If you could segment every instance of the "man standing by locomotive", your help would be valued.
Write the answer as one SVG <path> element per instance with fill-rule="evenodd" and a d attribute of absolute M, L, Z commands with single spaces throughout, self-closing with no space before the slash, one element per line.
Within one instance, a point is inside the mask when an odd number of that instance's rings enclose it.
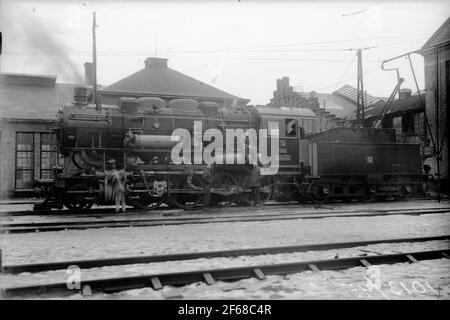
<path fill-rule="evenodd" d="M 121 207 L 121 212 L 126 212 L 125 190 L 126 182 L 126 175 L 124 170 L 117 170 L 115 161 L 113 159 L 111 162 L 112 171 L 109 179 L 111 183 L 113 195 L 115 201 L 115 205 L 116 213 L 118 213 Z"/>

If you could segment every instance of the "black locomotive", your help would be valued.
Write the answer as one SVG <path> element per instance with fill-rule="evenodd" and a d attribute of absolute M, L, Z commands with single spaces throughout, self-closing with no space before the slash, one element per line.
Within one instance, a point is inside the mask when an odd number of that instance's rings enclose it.
<path fill-rule="evenodd" d="M 59 153 L 62 157 L 61 165 L 54 170 L 54 179 L 36 180 L 36 187 L 46 194 L 46 201 L 36 205 L 35 209 L 67 207 L 72 210 L 87 210 L 94 204 L 102 205 L 111 204 L 113 196 L 107 178 L 111 161 L 127 175 L 126 195 L 127 203 L 142 209 L 155 208 L 164 203 L 186 209 L 204 206 L 239 205 L 257 205 L 272 199 L 276 201 L 295 200 L 302 201 L 323 201 L 329 198 L 341 198 L 345 199 L 402 196 L 421 191 L 422 181 L 419 146 L 395 143 L 394 131 L 385 129 L 362 129 L 338 128 L 316 134 L 316 116 L 310 109 L 257 108 L 252 106 L 235 106 L 228 108 L 221 108 L 214 102 L 199 103 L 190 99 L 175 99 L 166 104 L 164 100 L 155 97 L 133 98 L 120 98 L 118 105 L 91 105 L 87 103 L 88 92 L 87 88 L 75 88 L 75 102 L 60 108 L 54 132 L 57 136 Z M 233 140 L 244 142 L 246 149 L 239 149 L 238 142 L 231 150 L 228 145 L 223 148 L 224 152 L 215 154 L 216 163 L 211 164 L 199 159 L 180 163 L 174 163 L 171 152 L 180 139 L 172 133 L 177 129 L 183 129 L 195 138 L 198 134 L 195 130 L 195 122 L 200 123 L 204 132 L 211 128 L 226 136 L 226 130 L 235 130 Z M 276 157 L 278 169 L 272 174 L 262 174 L 268 165 L 260 159 L 261 145 L 257 148 L 257 158 L 249 162 L 250 131 L 255 132 L 260 140 L 265 129 L 266 135 L 277 137 L 279 144 Z M 201 139 L 198 145 L 193 145 L 192 156 L 198 147 L 205 148 L 209 143 Z M 276 131 L 271 130 L 270 124 L 276 124 Z M 267 154 L 274 150 L 270 144 Z M 227 162 L 228 157 L 237 161 Z"/>

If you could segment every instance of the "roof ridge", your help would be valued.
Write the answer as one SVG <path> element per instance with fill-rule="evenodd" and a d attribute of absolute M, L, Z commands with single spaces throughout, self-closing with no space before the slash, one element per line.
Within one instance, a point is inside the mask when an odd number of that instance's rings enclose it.
<path fill-rule="evenodd" d="M 115 82 L 114 83 L 99 90 L 100 93 L 126 93 L 135 94 L 168 96 L 173 97 L 185 97 L 187 96 L 210 99 L 235 100 L 250 101 L 231 94 L 205 82 L 194 78 L 179 71 L 168 67 L 160 68 L 145 67 Z"/>
<path fill-rule="evenodd" d="M 445 28 L 450 22 L 450 18 L 449 16 L 446 20 L 433 34 L 425 43 L 422 47 L 421 50 L 427 49 L 428 48 L 432 46 L 432 44 L 434 41 Z"/>

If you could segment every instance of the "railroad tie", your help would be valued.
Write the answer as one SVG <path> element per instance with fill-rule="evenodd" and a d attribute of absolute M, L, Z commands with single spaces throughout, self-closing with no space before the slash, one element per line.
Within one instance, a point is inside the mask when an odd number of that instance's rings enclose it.
<path fill-rule="evenodd" d="M 162 289 L 162 285 L 158 277 L 151 277 L 151 280 L 150 278 L 152 285 L 152 286 L 155 290 L 159 290 Z"/>
<path fill-rule="evenodd" d="M 360 261 L 362 265 L 366 267 L 370 267 L 372 265 L 365 259 L 361 259 Z"/>
<path fill-rule="evenodd" d="M 406 254 L 406 256 L 410 262 L 411 263 L 416 263 L 419 261 L 417 260 L 413 257 L 413 256 L 408 254 L 407 256 Z"/>
<path fill-rule="evenodd" d="M 266 277 L 262 270 L 259 268 L 255 268 L 253 271 L 255 275 L 258 280 L 264 280 Z"/>
<path fill-rule="evenodd" d="M 208 285 L 211 285 L 215 283 L 215 281 L 213 277 L 210 273 L 206 272 L 207 273 L 203 273 L 203 277 L 205 281 Z"/>
<path fill-rule="evenodd" d="M 311 270 L 315 272 L 317 272 L 321 270 L 314 264 L 308 264 L 308 266 L 310 269 Z"/>

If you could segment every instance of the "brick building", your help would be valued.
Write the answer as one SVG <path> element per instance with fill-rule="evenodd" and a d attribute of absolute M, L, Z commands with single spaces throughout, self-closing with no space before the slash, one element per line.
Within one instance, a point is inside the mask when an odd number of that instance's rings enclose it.
<path fill-rule="evenodd" d="M 417 93 L 412 96 L 412 90 L 404 88 L 400 90 L 399 99 L 393 100 L 387 112 L 381 122 L 381 128 L 394 128 L 397 142 L 402 143 L 421 143 L 423 153 L 430 144 L 429 139 L 427 136 L 425 120 L 424 116 L 425 108 L 420 98 Z M 385 108 L 386 102 L 382 101 L 378 101 L 365 107 L 365 127 L 372 127 L 377 118 L 384 108 Z"/>
<path fill-rule="evenodd" d="M 355 112 L 357 104 L 356 99 L 357 89 L 349 85 L 345 85 L 332 93 L 304 92 L 299 88 L 294 87 L 290 85 L 288 76 L 277 80 L 277 88 L 273 93 L 273 97 L 267 105 L 267 107 L 294 108 L 307 108 L 313 110 L 318 118 L 317 130 L 322 131 L 337 127 L 347 127 L 352 125 L 352 122 L 355 118 Z M 377 98 L 370 95 L 366 94 L 366 101 L 373 103 L 383 101 L 382 98 Z"/>
<path fill-rule="evenodd" d="M 420 53 L 424 58 L 425 70 L 425 95 L 426 113 L 431 129 L 432 135 L 437 147 L 436 148 L 439 154 L 439 164 L 440 176 L 442 180 L 441 186 L 443 191 L 449 192 L 448 179 L 448 167 L 449 155 L 448 144 L 450 132 L 449 131 L 449 124 L 448 111 L 450 88 L 450 17 L 444 23 L 421 48 Z M 428 163 L 432 169 L 431 173 L 437 177 L 437 169 L 436 153 L 434 149 L 429 154 L 433 160 Z"/>
<path fill-rule="evenodd" d="M 34 179 L 51 177 L 53 166 L 57 160 L 55 137 L 51 132 L 51 128 L 54 122 L 58 107 L 62 104 L 72 101 L 75 84 L 64 84 L 56 83 L 56 76 L 2 73 L 0 77 L 0 199 L 31 194 Z"/>

